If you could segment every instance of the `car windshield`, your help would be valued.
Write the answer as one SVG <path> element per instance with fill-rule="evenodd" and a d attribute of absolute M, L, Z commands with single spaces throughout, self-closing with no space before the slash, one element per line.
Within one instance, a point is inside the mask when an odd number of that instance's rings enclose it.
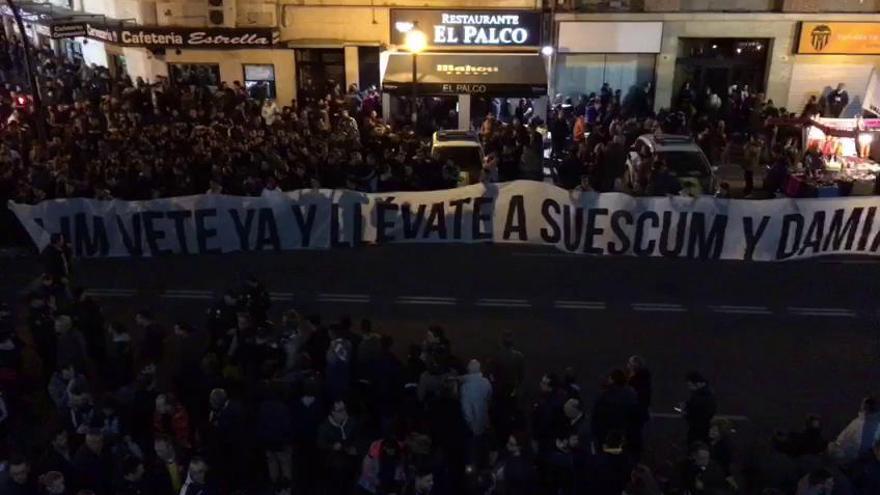
<path fill-rule="evenodd" d="M 709 176 L 709 170 L 703 158 L 698 152 L 688 151 L 668 151 L 666 152 L 660 152 L 659 156 L 665 160 L 671 174 L 677 177 L 689 177 L 701 178 Z"/>
<path fill-rule="evenodd" d="M 442 147 L 434 148 L 434 158 L 441 164 L 445 164 L 447 160 L 451 160 L 460 168 L 468 168 L 481 167 L 482 165 L 478 147 L 466 147 L 452 146 L 450 147 Z"/>

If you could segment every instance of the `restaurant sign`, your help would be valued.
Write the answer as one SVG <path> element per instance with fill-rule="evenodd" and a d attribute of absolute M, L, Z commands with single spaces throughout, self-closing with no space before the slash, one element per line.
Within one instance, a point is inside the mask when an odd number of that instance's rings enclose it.
<path fill-rule="evenodd" d="M 427 35 L 429 46 L 433 48 L 449 48 L 538 47 L 541 42 L 541 13 L 529 11 L 458 11 L 403 9 L 394 9 L 391 13 L 391 42 L 402 47 L 405 43 L 406 32 L 412 29 L 419 29 Z"/>
<path fill-rule="evenodd" d="M 802 22 L 797 47 L 798 54 L 875 55 L 880 54 L 880 23 L 860 22 Z"/>
<path fill-rule="evenodd" d="M 138 26 L 130 28 L 119 29 L 118 40 L 123 45 L 158 47 L 225 48 L 229 47 L 244 48 L 250 47 L 257 48 L 269 47 L 275 43 L 275 35 L 273 29 L 255 28 L 171 28 Z"/>

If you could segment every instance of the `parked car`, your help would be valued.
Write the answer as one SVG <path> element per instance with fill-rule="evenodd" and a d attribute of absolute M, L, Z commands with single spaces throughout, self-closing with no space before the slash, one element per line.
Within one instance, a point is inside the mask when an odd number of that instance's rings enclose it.
<path fill-rule="evenodd" d="M 717 180 L 712 166 L 702 150 L 690 136 L 676 135 L 662 135 L 646 134 L 639 137 L 630 149 L 627 156 L 627 168 L 625 178 L 625 185 L 632 190 L 637 189 L 639 169 L 644 159 L 654 163 L 660 158 L 665 161 L 671 174 L 676 177 L 681 184 L 683 189 L 692 195 L 714 194 L 717 187 Z"/>
<path fill-rule="evenodd" d="M 459 185 L 473 184 L 479 181 L 483 164 L 484 152 L 477 135 L 474 131 L 458 130 L 442 130 L 434 133 L 432 139 L 431 156 L 444 167 L 450 159 L 459 169 Z"/>

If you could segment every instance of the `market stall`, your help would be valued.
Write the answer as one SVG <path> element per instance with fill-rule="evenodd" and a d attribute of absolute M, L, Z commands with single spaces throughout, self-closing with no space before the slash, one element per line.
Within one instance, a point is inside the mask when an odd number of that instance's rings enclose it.
<path fill-rule="evenodd" d="M 778 124 L 800 126 L 803 131 L 802 147 L 805 151 L 801 166 L 789 174 L 784 187 L 785 194 L 790 197 L 831 197 L 875 194 L 875 189 L 880 173 L 880 165 L 871 157 L 877 155 L 871 152 L 875 142 L 880 143 L 880 119 L 837 119 L 816 117 L 812 119 L 797 119 Z"/>

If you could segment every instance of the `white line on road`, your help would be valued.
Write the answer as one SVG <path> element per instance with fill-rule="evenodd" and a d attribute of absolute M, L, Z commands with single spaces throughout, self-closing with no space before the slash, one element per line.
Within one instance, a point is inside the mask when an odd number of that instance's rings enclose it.
<path fill-rule="evenodd" d="M 319 298 L 343 298 L 368 299 L 370 295 L 361 294 L 339 293 L 318 293 L 317 296 Z"/>
<path fill-rule="evenodd" d="M 631 306 L 634 311 L 647 312 L 687 312 L 686 308 L 679 304 L 659 303 L 632 303 Z"/>
<path fill-rule="evenodd" d="M 131 297 L 135 295 L 135 291 L 133 290 L 98 289 L 96 290 L 92 289 L 89 289 L 85 291 L 86 295 L 99 298 L 127 297 Z"/>
<path fill-rule="evenodd" d="M 168 293 L 164 293 L 159 296 L 163 298 L 178 299 L 201 300 L 209 300 L 213 299 L 213 294 L 204 294 Z"/>
<path fill-rule="evenodd" d="M 316 300 L 320 302 L 332 302 L 355 303 L 368 303 L 370 300 L 370 296 L 362 294 L 343 294 L 325 293 L 321 293 L 316 296 Z"/>
<path fill-rule="evenodd" d="M 410 296 L 401 296 L 395 299 L 395 304 L 414 305 L 445 305 L 449 306 L 457 304 L 457 299 L 449 297 Z"/>
<path fill-rule="evenodd" d="M 746 422 L 750 420 L 747 416 L 737 415 L 715 415 L 714 417 L 730 421 L 737 422 Z M 682 419 L 682 415 L 678 413 L 653 413 L 653 412 L 649 415 L 653 418 L 662 419 Z"/>
<path fill-rule="evenodd" d="M 762 306 L 742 306 L 721 305 L 717 306 L 709 306 L 710 310 L 717 313 L 734 314 L 770 315 L 772 312 L 769 308 Z"/>
<path fill-rule="evenodd" d="M 554 307 L 562 309 L 581 309 L 602 310 L 606 309 L 606 303 L 601 301 L 587 301 L 565 300 L 554 301 Z"/>
<path fill-rule="evenodd" d="M 531 303 L 527 300 L 523 299 L 501 299 L 485 298 L 477 300 L 475 304 L 476 306 L 491 307 L 505 307 L 524 308 L 531 307 Z"/>
<path fill-rule="evenodd" d="M 857 315 L 855 311 L 843 308 L 815 308 L 793 307 L 788 307 L 787 309 L 790 313 L 801 316 L 816 316 L 839 317 L 856 317 Z"/>

